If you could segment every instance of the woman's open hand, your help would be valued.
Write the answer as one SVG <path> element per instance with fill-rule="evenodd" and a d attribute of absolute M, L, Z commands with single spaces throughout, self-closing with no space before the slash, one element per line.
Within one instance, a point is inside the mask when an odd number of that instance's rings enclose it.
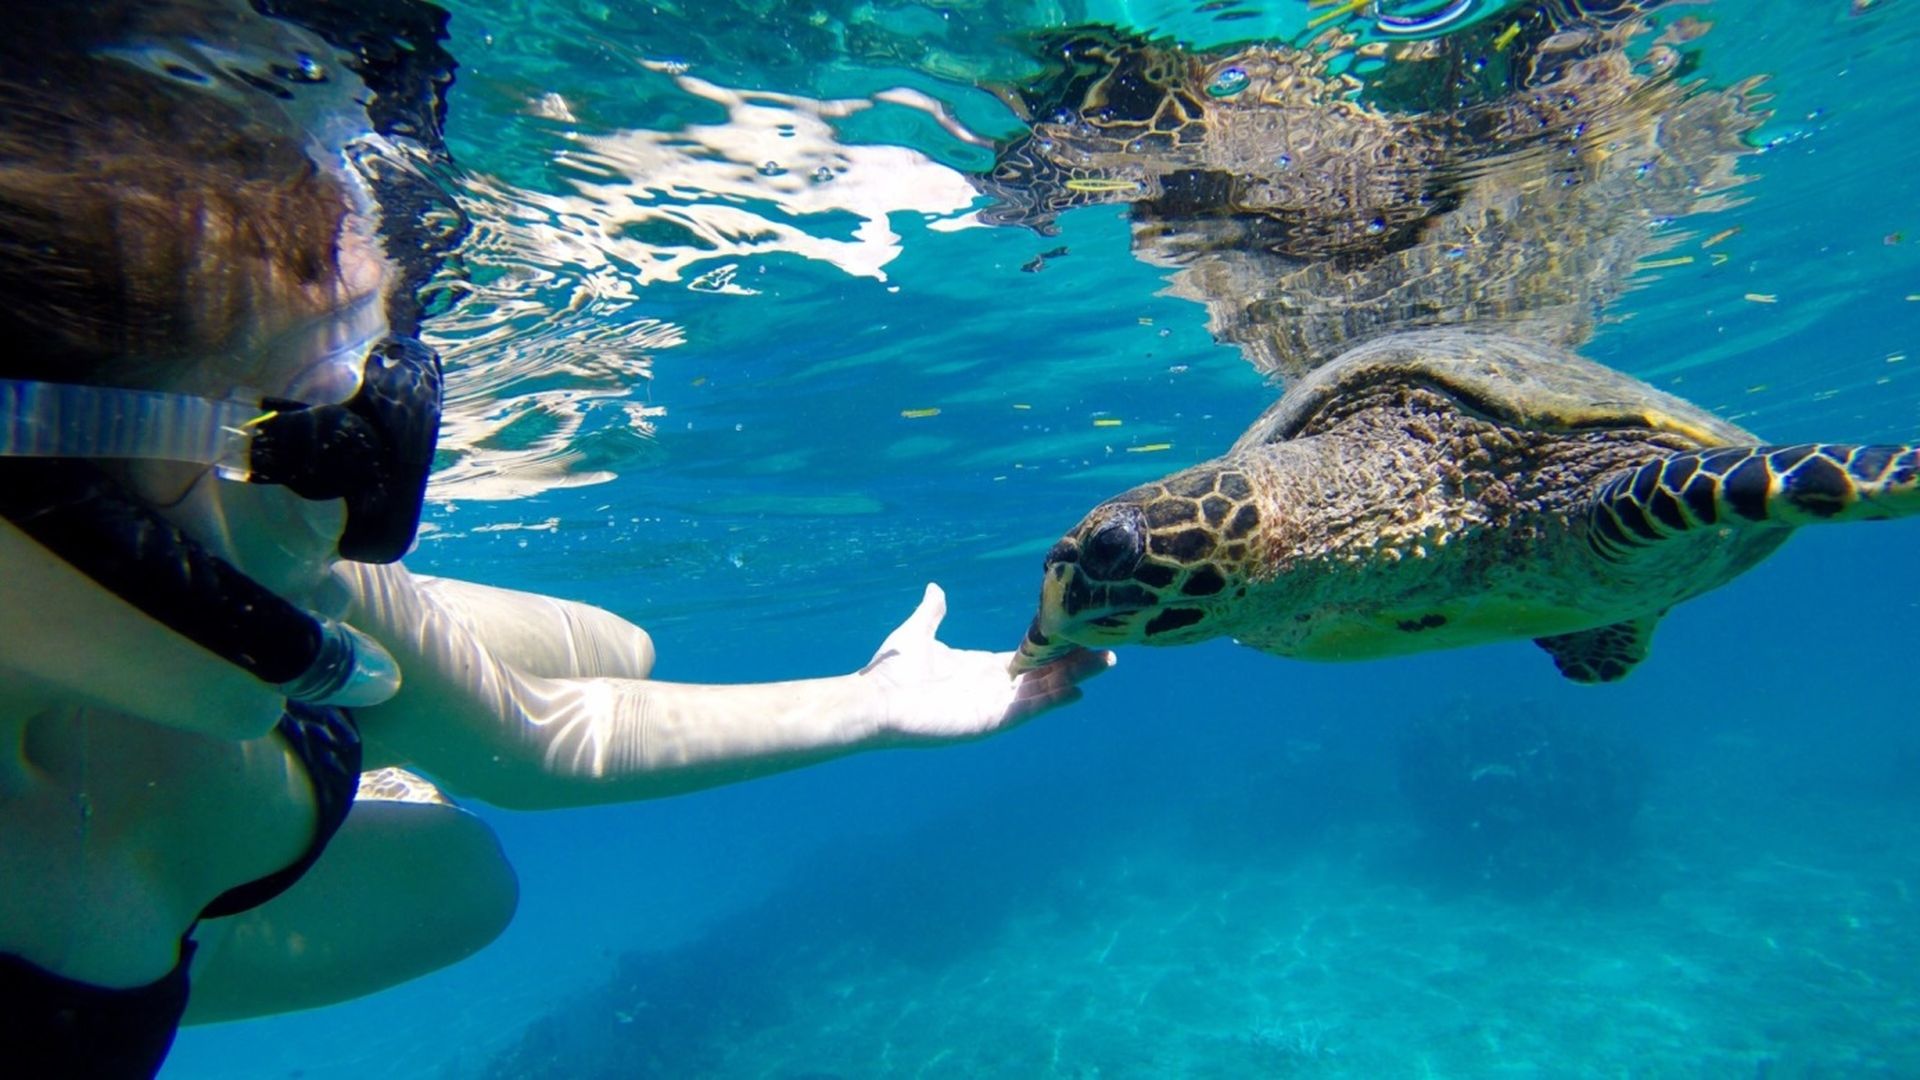
<path fill-rule="evenodd" d="M 1079 684 L 1114 664 L 1111 652 L 1077 649 L 1040 668 L 1014 676 L 1007 671 L 1013 653 L 954 649 L 934 636 L 946 612 L 945 592 L 930 583 L 918 608 L 886 640 L 859 676 L 876 680 L 885 701 L 884 732 L 907 742 L 943 742 L 981 737 L 1017 725 L 1046 710 L 1077 700 L 1081 695 Z"/>

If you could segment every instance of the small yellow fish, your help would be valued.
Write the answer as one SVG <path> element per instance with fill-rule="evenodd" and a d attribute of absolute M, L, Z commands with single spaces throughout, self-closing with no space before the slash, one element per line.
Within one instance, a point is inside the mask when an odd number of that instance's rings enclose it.
<path fill-rule="evenodd" d="M 1172 444 L 1163 442 L 1126 447 L 1128 453 L 1145 453 L 1165 451 L 1171 449 Z"/>
<path fill-rule="evenodd" d="M 1518 21 L 1511 24 L 1494 39 L 1493 45 L 1494 51 L 1504 51 L 1520 33 L 1521 27 Z"/>
<path fill-rule="evenodd" d="M 1063 185 L 1069 190 L 1084 193 L 1104 193 L 1137 191 L 1141 187 L 1137 181 L 1109 178 L 1072 178 Z"/>
<path fill-rule="evenodd" d="M 1750 302 L 1765 304 L 1773 304 L 1778 302 L 1778 298 L 1776 294 L 1748 293 L 1744 295 L 1744 299 Z"/>
<path fill-rule="evenodd" d="M 936 407 L 930 408 L 903 409 L 900 414 L 903 418 L 912 419 L 918 419 L 931 417 L 939 415 L 941 410 Z"/>
<path fill-rule="evenodd" d="M 1032 406 L 1026 403 L 1015 403 L 1012 405 L 1012 409 L 1024 411 L 1031 410 Z"/>
<path fill-rule="evenodd" d="M 1094 426 L 1099 427 L 1117 427 L 1122 425 L 1123 421 L 1117 418 L 1096 418 L 1093 422 Z"/>
<path fill-rule="evenodd" d="M 1710 264 L 1716 266 L 1724 264 L 1729 260 L 1729 256 L 1724 253 L 1713 253 L 1710 257 Z"/>
<path fill-rule="evenodd" d="M 1694 260 L 1693 256 L 1688 255 L 1671 258 L 1639 263 L 1636 267 L 1637 270 L 1655 270 L 1691 264 Z"/>
<path fill-rule="evenodd" d="M 1704 249 L 1709 249 L 1737 234 L 1742 230 L 1742 226 L 1735 226 L 1719 232 L 1705 239 L 1700 246 Z"/>

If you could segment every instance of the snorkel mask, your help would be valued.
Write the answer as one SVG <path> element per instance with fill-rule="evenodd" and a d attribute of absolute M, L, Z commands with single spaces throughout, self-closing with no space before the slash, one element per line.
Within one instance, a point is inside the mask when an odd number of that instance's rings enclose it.
<path fill-rule="evenodd" d="M 125 602 L 299 702 L 361 707 L 387 700 L 399 689 L 398 666 L 378 643 L 350 627 L 314 613 L 242 571 L 184 507 L 158 508 L 145 497 L 143 460 L 196 464 L 224 483 L 280 486 L 306 500 L 341 500 L 346 514 L 334 551 L 345 560 L 392 563 L 405 553 L 416 534 L 438 429 L 442 396 L 439 357 L 417 339 L 427 284 L 464 235 L 464 214 L 437 181 L 451 164 L 439 134 L 454 64 L 445 48 L 447 14 L 429 3 L 339 4 L 323 0 L 205 0 L 194 5 L 131 7 L 103 23 L 46 6 L 50 26 L 72 39 L 49 57 L 43 77 L 63 80 L 95 63 L 150 76 L 166 94 L 203 95 L 217 117 L 242 116 L 251 129 L 298 148 L 348 195 L 359 238 L 380 245 L 386 279 L 378 288 L 350 287 L 362 300 L 301 331 L 293 342 L 271 341 L 232 377 L 264 392 L 205 391 L 201 394 L 0 378 L 0 517 Z M 307 531 L 292 561 L 314 570 L 325 542 Z M 204 509 L 224 502 L 197 478 L 188 494 Z M 281 522 L 266 519 L 255 534 L 267 559 Z M 241 559 L 266 581 L 279 581 L 250 551 Z"/>
<path fill-rule="evenodd" d="M 389 699 L 398 689 L 398 669 L 385 650 L 358 630 L 300 609 L 215 555 L 90 463 L 94 459 L 175 461 L 208 465 L 227 481 L 280 485 L 310 500 L 344 499 L 347 519 L 337 550 L 342 559 L 393 563 L 405 554 L 417 530 L 441 412 L 441 373 L 437 354 L 414 338 L 387 336 L 371 345 L 357 364 L 334 357 L 313 366 L 294 388 L 340 382 L 343 372 L 359 368 L 358 384 L 343 401 L 317 405 L 277 396 L 220 400 L 162 392 L 0 378 L 0 515 L 100 584 L 168 627 L 273 685 L 291 699 L 319 705 L 366 706 Z"/>

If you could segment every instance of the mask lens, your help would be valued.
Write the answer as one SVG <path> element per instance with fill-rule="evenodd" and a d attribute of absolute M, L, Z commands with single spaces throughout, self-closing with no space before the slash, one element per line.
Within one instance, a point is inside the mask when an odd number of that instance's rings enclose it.
<path fill-rule="evenodd" d="M 319 326 L 304 330 L 300 339 L 300 354 L 310 358 L 301 369 L 274 397 L 314 405 L 334 404 L 349 401 L 362 387 L 364 367 L 372 349 L 386 332 L 384 314 L 376 298 L 371 296 L 330 314 Z"/>
<path fill-rule="evenodd" d="M 386 337 L 362 354 L 364 362 L 327 361 L 312 368 L 316 378 L 340 378 L 351 368 L 358 389 L 336 404 L 273 397 L 258 403 L 209 400 L 186 395 L 0 379 L 0 459 L 161 459 L 214 466 L 224 478 L 282 485 L 308 500 L 344 499 L 348 518 L 337 550 L 344 559 L 373 563 L 397 562 L 409 548 L 417 530 L 437 438 L 442 402 L 442 377 L 437 353 L 411 337 Z"/>
<path fill-rule="evenodd" d="M 258 427 L 252 448 L 252 481 L 284 485 L 307 499 L 345 499 L 348 519 L 338 549 L 344 559 L 373 563 L 395 562 L 406 553 L 417 529 L 437 436 L 442 397 L 441 374 L 437 353 L 413 338 L 388 337 L 368 352 L 360 390 L 344 404 L 308 407 L 296 402 L 268 401 L 279 412 Z"/>
<path fill-rule="evenodd" d="M 382 452 L 375 464 L 379 474 L 375 483 L 347 496 L 348 520 L 339 546 L 342 557 L 355 561 L 383 563 L 396 561 L 406 554 L 417 531 L 437 439 L 442 403 L 442 374 L 437 353 L 414 338 L 388 338 L 368 356 L 362 388 L 347 407 L 366 419 L 381 436 Z"/>

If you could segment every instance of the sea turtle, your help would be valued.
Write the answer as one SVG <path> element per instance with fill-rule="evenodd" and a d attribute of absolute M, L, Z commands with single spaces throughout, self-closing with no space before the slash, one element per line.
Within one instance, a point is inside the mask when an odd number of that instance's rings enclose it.
<path fill-rule="evenodd" d="M 1222 456 L 1104 501 L 1054 546 L 1046 558 L 1040 607 L 1014 666 L 1029 669 L 1076 646 L 1191 643 L 1226 634 L 1263 651 L 1309 659 L 1360 659 L 1522 637 L 1535 638 L 1569 678 L 1589 683 L 1619 678 L 1645 656 L 1654 625 L 1670 606 L 1723 584 L 1766 557 L 1799 525 L 1920 514 L 1920 447 L 1766 444 L 1726 420 L 1557 346 L 1451 328 L 1405 332 L 1363 343 L 1299 380 Z"/>

